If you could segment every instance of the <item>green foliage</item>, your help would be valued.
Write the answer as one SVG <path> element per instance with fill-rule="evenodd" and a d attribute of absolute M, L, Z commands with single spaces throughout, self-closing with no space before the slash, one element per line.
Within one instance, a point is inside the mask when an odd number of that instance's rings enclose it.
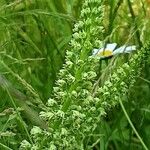
<path fill-rule="evenodd" d="M 41 105 L 41 100 L 44 104 L 48 98 L 51 94 L 52 89 L 56 76 L 56 74 L 62 65 L 64 60 L 66 45 L 70 39 L 72 31 L 71 30 L 73 22 L 76 20 L 72 15 L 74 10 L 74 1 L 71 2 L 67 1 L 61 1 L 59 6 L 55 1 L 52 3 L 47 0 L 43 2 L 41 1 L 27 1 L 29 0 L 21 1 L 4 1 L 0 1 L 0 15 L 1 13 L 0 22 L 0 35 L 1 33 L 0 42 L 0 73 L 6 76 L 6 79 L 0 75 L 0 80 L 1 84 L 0 93 L 1 102 L 0 103 L 1 107 L 0 112 L 2 112 L 6 109 L 13 107 L 7 92 L 3 91 L 7 88 L 9 92 L 14 99 L 17 106 L 21 107 L 21 115 L 26 123 L 29 130 L 34 125 L 40 125 L 42 128 L 41 120 L 38 116 L 38 112 L 42 109 L 44 109 L 43 105 Z M 5 145 L 7 145 L 14 149 L 16 149 L 21 141 L 27 138 L 26 134 L 18 122 L 17 116 L 12 119 L 7 124 L 7 120 L 9 120 L 9 115 L 1 117 L 2 121 L 1 128 L 6 124 L 7 126 L 0 132 L 11 131 L 16 135 L 8 138 L 2 137 L 1 142 Z M 79 7 L 76 7 L 76 11 L 78 11 Z M 6 82 L 8 78 L 10 82 Z M 12 127 L 9 129 L 11 123 Z"/>
<path fill-rule="evenodd" d="M 119 150 L 134 149 L 146 149 L 150 148 L 149 141 L 150 132 L 149 131 L 149 100 L 150 80 L 149 75 L 150 53 L 148 12 L 148 1 L 140 0 L 127 1 L 119 0 L 111 0 L 107 1 L 101 0 L 68 0 L 64 1 L 46 0 L 43 1 L 39 0 L 17 0 L 9 1 L 1 0 L 0 5 L 0 35 L 0 92 L 1 104 L 0 113 L 0 149 L 30 149 L 34 150 L 49 149 L 53 150 L 58 149 L 65 149 L 69 150 L 78 149 L 94 149 L 98 150 L 111 149 Z M 92 49 L 104 47 L 109 42 L 116 42 L 120 45 L 136 44 L 137 48 L 136 54 L 120 54 L 116 57 L 103 59 L 92 55 Z M 140 8 L 137 4 L 140 4 Z"/>

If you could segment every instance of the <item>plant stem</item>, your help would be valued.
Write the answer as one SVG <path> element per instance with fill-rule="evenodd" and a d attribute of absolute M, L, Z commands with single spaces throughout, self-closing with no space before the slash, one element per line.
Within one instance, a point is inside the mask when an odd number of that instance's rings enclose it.
<path fill-rule="evenodd" d="M 127 0 L 130 13 L 133 21 L 135 25 L 135 29 L 136 33 L 135 31 L 137 41 L 139 45 L 139 47 L 142 47 L 142 43 L 140 39 L 140 33 L 138 29 L 138 27 L 136 21 L 136 17 L 133 10 L 132 5 L 130 1 L 131 0 Z"/>
<path fill-rule="evenodd" d="M 4 148 L 6 150 L 14 150 L 12 149 L 1 143 L 0 142 L 0 146 Z"/>
<path fill-rule="evenodd" d="M 109 20 L 108 31 L 106 37 L 110 35 L 112 33 L 113 29 L 113 27 L 114 21 L 117 15 L 118 11 L 120 7 L 123 2 L 123 0 L 119 0 L 115 8 L 114 7 L 114 12 L 112 9 L 109 15 Z M 107 43 L 109 43 L 109 37 L 106 42 Z"/>
<path fill-rule="evenodd" d="M 31 142 L 32 145 L 33 143 L 33 142 L 28 131 L 24 122 L 21 116 L 20 115 L 20 114 L 17 109 L 17 107 L 15 103 L 8 90 L 8 89 L 5 90 L 7 91 L 9 98 L 10 96 L 10 99 L 15 109 L 21 123 L 22 123 L 22 127 L 23 126 L 26 133 L 28 137 L 30 142 Z"/>
<path fill-rule="evenodd" d="M 142 145 L 145 150 L 149 150 L 148 149 L 144 142 L 138 133 L 133 124 L 129 117 L 130 116 L 126 113 L 128 112 L 126 111 L 124 106 L 120 98 L 119 101 L 119 102 L 124 113 L 124 114 L 128 121 L 131 127 L 140 141 Z"/>

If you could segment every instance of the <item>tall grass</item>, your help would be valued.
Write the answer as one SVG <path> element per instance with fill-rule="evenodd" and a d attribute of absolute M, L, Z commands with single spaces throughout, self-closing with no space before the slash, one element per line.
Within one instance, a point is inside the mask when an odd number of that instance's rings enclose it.
<path fill-rule="evenodd" d="M 149 26 L 149 0 L 110 0 L 106 1 L 90 0 L 65 0 L 59 0 L 59 2 L 54 0 L 12 0 L 0 0 L 0 97 L 1 101 L 0 116 L 0 149 L 32 149 L 94 149 L 99 150 L 112 149 L 116 150 L 137 149 L 146 149 L 150 148 L 149 115 L 150 82 L 149 71 L 149 44 L 146 44 L 149 39 L 149 35 L 150 31 Z M 117 42 L 119 47 L 124 44 L 137 46 L 137 54 L 123 54 L 107 59 L 102 60 L 92 57 L 92 49 L 102 47 L 107 43 Z"/>

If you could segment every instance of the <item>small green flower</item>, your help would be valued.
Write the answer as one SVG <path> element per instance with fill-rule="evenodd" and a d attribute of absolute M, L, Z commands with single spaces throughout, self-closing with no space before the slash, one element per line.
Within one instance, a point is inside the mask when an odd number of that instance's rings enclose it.
<path fill-rule="evenodd" d="M 21 142 L 20 148 L 19 146 L 19 150 L 30 150 L 31 149 L 31 145 L 28 141 L 24 140 Z"/>
<path fill-rule="evenodd" d="M 34 126 L 31 130 L 31 132 L 30 130 L 31 135 L 37 135 L 42 133 L 42 129 L 36 126 Z"/>

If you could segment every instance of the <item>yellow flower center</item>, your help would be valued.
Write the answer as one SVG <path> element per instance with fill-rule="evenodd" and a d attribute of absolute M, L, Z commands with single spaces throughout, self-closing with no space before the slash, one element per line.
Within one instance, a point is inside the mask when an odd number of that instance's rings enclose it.
<path fill-rule="evenodd" d="M 113 55 L 113 51 L 111 50 L 107 50 L 107 49 L 103 51 L 98 53 L 97 55 L 99 56 L 108 57 Z"/>

